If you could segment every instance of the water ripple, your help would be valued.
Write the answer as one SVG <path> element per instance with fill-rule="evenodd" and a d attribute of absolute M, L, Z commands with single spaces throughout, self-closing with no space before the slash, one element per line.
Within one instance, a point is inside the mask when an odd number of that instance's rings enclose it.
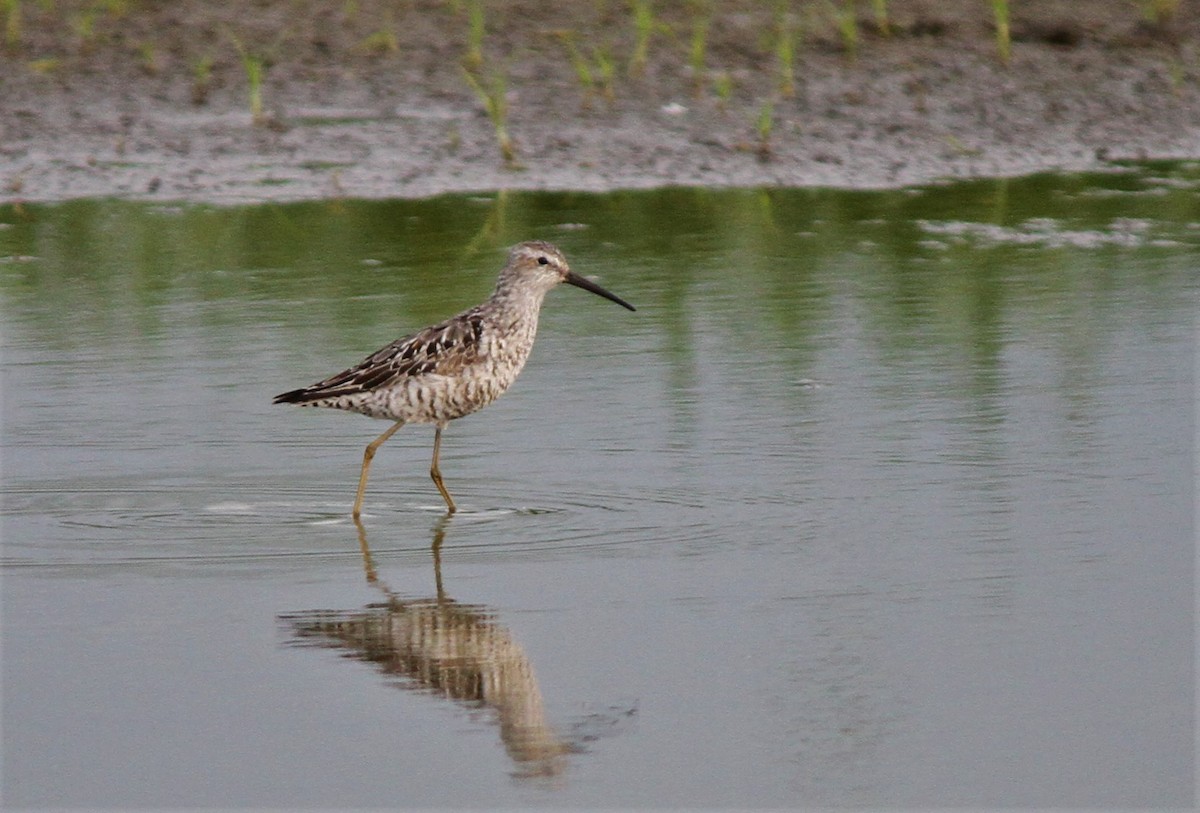
<path fill-rule="evenodd" d="M 357 558 L 349 509 L 352 496 L 345 490 L 285 483 L 230 484 L 219 489 L 214 483 L 161 485 L 150 488 L 126 482 L 77 487 L 71 484 L 17 486 L 4 491 L 6 512 L 46 531 L 35 538 L 8 538 L 2 568 L 137 566 L 154 563 L 197 564 L 239 564 Z M 695 540 L 712 534 L 696 497 L 685 489 L 573 492 L 499 492 L 488 482 L 486 495 L 475 491 L 485 484 L 465 483 L 455 489 L 462 508 L 449 519 L 447 548 L 458 557 L 587 555 Z M 379 538 L 377 554 L 383 558 L 428 553 L 430 524 L 446 516 L 444 506 L 419 483 L 409 491 L 377 491 L 368 499 L 363 521 Z M 679 523 L 690 513 L 697 519 Z"/>

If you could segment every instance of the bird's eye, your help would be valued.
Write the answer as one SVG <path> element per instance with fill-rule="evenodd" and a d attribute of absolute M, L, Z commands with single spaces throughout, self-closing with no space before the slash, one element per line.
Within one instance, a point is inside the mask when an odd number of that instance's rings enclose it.
<path fill-rule="evenodd" d="M 536 259 L 539 265 L 547 265 L 549 261 L 546 256 L 540 256 Z"/>

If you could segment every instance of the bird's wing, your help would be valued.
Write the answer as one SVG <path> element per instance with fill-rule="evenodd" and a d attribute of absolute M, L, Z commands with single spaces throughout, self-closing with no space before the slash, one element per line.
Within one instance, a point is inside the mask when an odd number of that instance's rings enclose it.
<path fill-rule="evenodd" d="M 274 403 L 301 403 L 355 394 L 388 386 L 402 379 L 428 374 L 453 375 L 480 359 L 484 321 L 478 313 L 472 310 L 393 342 L 377 351 L 355 366 L 310 386 L 275 396 Z"/>

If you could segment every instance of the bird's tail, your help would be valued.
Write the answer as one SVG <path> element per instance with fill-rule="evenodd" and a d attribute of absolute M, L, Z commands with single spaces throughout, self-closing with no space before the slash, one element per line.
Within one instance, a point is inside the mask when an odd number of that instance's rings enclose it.
<path fill-rule="evenodd" d="M 310 388 L 302 388 L 286 392 L 275 396 L 273 399 L 274 404 L 288 403 L 295 404 L 304 404 L 315 400 L 319 400 L 327 395 Z"/>

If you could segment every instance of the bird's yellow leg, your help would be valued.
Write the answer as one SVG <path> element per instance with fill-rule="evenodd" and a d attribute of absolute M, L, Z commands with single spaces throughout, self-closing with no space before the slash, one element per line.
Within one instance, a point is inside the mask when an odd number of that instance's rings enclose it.
<path fill-rule="evenodd" d="M 368 475 L 370 464 L 378 448 L 385 442 L 399 429 L 405 424 L 400 420 L 384 432 L 367 446 L 365 450 L 358 488 L 352 514 L 353 518 L 357 520 L 360 516 Z"/>
<path fill-rule="evenodd" d="M 436 428 L 432 462 L 430 474 L 435 484 L 445 501 L 448 507 L 448 512 L 452 514 L 456 511 L 456 507 L 450 495 L 443 482 L 439 466 L 439 458 L 442 430 L 442 426 Z"/>

